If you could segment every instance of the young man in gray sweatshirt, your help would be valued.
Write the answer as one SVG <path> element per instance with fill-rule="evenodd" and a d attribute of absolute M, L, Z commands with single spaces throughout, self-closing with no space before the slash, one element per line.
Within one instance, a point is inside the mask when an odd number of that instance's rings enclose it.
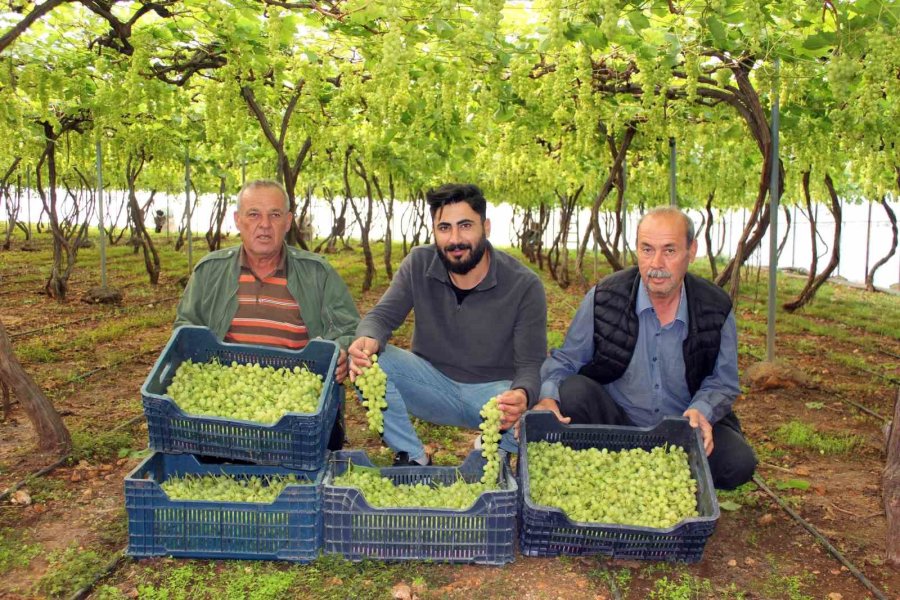
<path fill-rule="evenodd" d="M 386 408 L 384 416 L 384 442 L 395 451 L 395 465 L 430 465 L 430 459 L 408 416 L 439 424 L 476 429 L 481 421 L 479 411 L 495 395 L 503 415 L 501 449 L 512 453 L 518 449 L 511 430 L 529 404 L 537 401 L 540 388 L 540 367 L 546 355 L 546 297 L 540 278 L 517 260 L 489 244 L 490 222 L 486 217 L 486 201 L 480 189 L 475 185 L 447 184 L 426 194 L 433 222 L 434 245 L 414 248 L 401 264 L 387 292 L 357 326 L 357 338 L 349 347 L 351 379 L 371 364 L 370 355 L 378 353 L 378 362 L 387 375 Z M 412 309 L 415 315 L 411 352 L 386 343 L 394 330 L 402 324 Z"/>

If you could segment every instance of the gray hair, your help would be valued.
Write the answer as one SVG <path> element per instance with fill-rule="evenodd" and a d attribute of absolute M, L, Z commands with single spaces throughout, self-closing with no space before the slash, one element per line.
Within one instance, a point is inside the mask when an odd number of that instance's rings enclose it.
<path fill-rule="evenodd" d="M 273 188 L 279 190 L 284 200 L 285 212 L 290 212 L 290 204 L 289 197 L 285 188 L 280 182 L 270 179 L 256 179 L 248 182 L 243 186 L 238 194 L 236 211 L 240 213 L 241 207 L 241 201 L 245 192 L 249 190 L 264 188 Z"/>
<path fill-rule="evenodd" d="M 639 219 L 636 230 L 639 231 L 641 225 L 647 217 L 656 216 L 679 216 L 683 221 L 687 234 L 687 245 L 689 246 L 695 241 L 695 227 L 691 218 L 679 208 L 670 206 L 652 208 Z"/>

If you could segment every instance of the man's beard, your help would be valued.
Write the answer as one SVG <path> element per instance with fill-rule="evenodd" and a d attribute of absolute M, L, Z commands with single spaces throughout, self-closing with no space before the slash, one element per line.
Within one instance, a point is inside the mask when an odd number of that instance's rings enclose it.
<path fill-rule="evenodd" d="M 482 259 L 487 248 L 486 236 L 482 235 L 474 249 L 471 244 L 466 243 L 460 244 L 450 244 L 443 248 L 438 247 L 438 255 L 444 265 L 449 271 L 460 275 L 464 275 L 471 271 Z M 451 252 L 457 250 L 470 250 L 469 258 L 457 262 L 447 257 L 447 253 Z"/>

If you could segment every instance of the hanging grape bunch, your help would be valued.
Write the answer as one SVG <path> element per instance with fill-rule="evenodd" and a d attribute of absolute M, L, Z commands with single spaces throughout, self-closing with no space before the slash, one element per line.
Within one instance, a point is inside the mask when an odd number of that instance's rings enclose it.
<path fill-rule="evenodd" d="M 481 408 L 480 415 L 483 420 L 479 427 L 482 439 L 482 455 L 487 462 L 485 466 L 481 482 L 493 489 L 498 483 L 500 472 L 499 444 L 501 437 L 500 429 L 502 414 L 497 403 L 497 398 L 493 397 Z"/>
<path fill-rule="evenodd" d="M 371 357 L 372 365 L 363 369 L 356 379 L 355 383 L 363 398 L 362 404 L 366 409 L 369 430 L 377 434 L 383 434 L 383 411 L 388 407 L 385 399 L 387 376 L 378 363 L 378 355 L 374 353 Z"/>
<path fill-rule="evenodd" d="M 182 477 L 172 477 L 163 482 L 160 486 L 172 500 L 187 500 L 252 503 L 272 503 L 288 485 L 310 484 L 308 480 L 298 478 L 293 474 L 287 475 L 236 477 L 229 475 L 193 475 L 189 474 Z"/>
<path fill-rule="evenodd" d="M 187 360 L 180 364 L 173 379 L 166 392 L 182 410 L 190 414 L 214 416 L 270 424 L 277 422 L 285 413 L 315 413 L 323 386 L 322 378 L 305 367 L 281 368 L 263 367 L 258 364 L 239 364 L 233 361 L 228 367 L 215 360 L 208 363 L 197 363 Z"/>
<path fill-rule="evenodd" d="M 483 492 L 489 491 L 493 487 L 478 483 L 467 483 L 461 476 L 451 484 L 447 485 L 434 481 L 430 484 L 423 483 L 409 484 L 395 484 L 391 479 L 381 476 L 377 469 L 355 467 L 352 463 L 349 469 L 334 479 L 333 485 L 339 487 L 349 487 L 358 488 L 372 507 L 417 507 L 463 509 L 470 507 Z"/>
<path fill-rule="evenodd" d="M 670 527 L 685 518 L 698 516 L 696 497 L 697 483 L 691 476 L 687 453 L 679 446 L 655 447 L 650 451 L 637 448 L 617 452 L 594 448 L 576 450 L 563 444 L 542 441 L 528 443 L 528 469 L 531 499 L 537 504 L 561 508 L 572 521 L 608 523 L 663 528 Z"/>

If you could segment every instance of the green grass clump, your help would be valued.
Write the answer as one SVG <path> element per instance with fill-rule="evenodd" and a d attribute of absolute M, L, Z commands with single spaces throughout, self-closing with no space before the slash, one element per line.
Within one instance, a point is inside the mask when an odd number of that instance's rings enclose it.
<path fill-rule="evenodd" d="M 126 600 L 128 597 L 119 589 L 110 585 L 101 585 L 93 592 L 92 597 L 95 600 Z"/>
<path fill-rule="evenodd" d="M 809 573 L 805 573 L 798 575 L 787 575 L 774 573 L 767 578 L 762 587 L 762 591 L 765 597 L 770 598 L 784 598 L 788 600 L 813 600 L 814 597 L 803 592 L 803 588 L 813 583 L 815 579 L 813 575 Z"/>
<path fill-rule="evenodd" d="M 67 487 L 65 481 L 51 477 L 30 477 L 27 481 L 26 488 L 32 499 L 36 503 L 43 503 L 54 500 L 63 500 L 71 497 L 72 493 Z"/>
<path fill-rule="evenodd" d="M 756 506 L 759 502 L 759 496 L 757 495 L 758 487 L 753 481 L 744 484 L 733 490 L 716 490 L 717 497 L 719 502 L 733 502 L 742 506 L 746 506 L 751 507 Z"/>
<path fill-rule="evenodd" d="M 790 446 L 813 450 L 823 454 L 843 454 L 862 446 L 864 442 L 863 437 L 852 434 L 824 434 L 817 431 L 810 425 L 796 420 L 791 421 L 780 426 L 774 431 L 773 436 L 778 442 Z"/>
<path fill-rule="evenodd" d="M 71 546 L 63 551 L 51 553 L 49 557 L 49 566 L 44 576 L 37 582 L 36 587 L 40 593 L 51 598 L 59 598 L 68 597 L 91 582 L 103 569 L 108 559 L 96 551 Z"/>
<path fill-rule="evenodd" d="M 71 452 L 70 459 L 74 464 L 81 460 L 94 461 L 108 461 L 119 457 L 125 453 L 130 452 L 134 445 L 134 441 L 131 433 L 124 430 L 119 431 L 91 432 L 83 430 L 73 430 L 71 433 L 73 446 Z"/>
<path fill-rule="evenodd" d="M 560 348 L 563 344 L 565 339 L 565 332 L 548 331 L 547 336 L 548 349 Z"/>
<path fill-rule="evenodd" d="M 318 600 L 371 599 L 390 597 L 392 586 L 401 581 L 432 589 L 446 583 L 444 570 L 428 564 L 388 564 L 370 561 L 351 563 L 336 555 L 322 556 L 308 565 L 291 565 L 268 562 L 219 562 L 214 564 L 195 561 L 169 561 L 154 567 L 138 567 L 136 574 L 139 597 L 145 600 L 186 600 L 194 598 L 210 598 L 274 600 L 297 598 L 314 598 Z"/>
<path fill-rule="evenodd" d="M 700 598 L 712 598 L 713 590 L 709 580 L 695 577 L 687 573 L 681 573 L 677 579 L 669 579 L 666 575 L 655 581 L 654 586 L 647 597 L 653 600 L 694 600 Z"/>
<path fill-rule="evenodd" d="M 629 568 L 624 568 L 616 570 L 604 568 L 599 568 L 588 571 L 588 576 L 599 581 L 612 591 L 616 590 L 621 597 L 627 597 L 632 579 L 632 574 Z M 564 559 L 564 556 L 559 557 Z"/>
<path fill-rule="evenodd" d="M 48 363 L 55 362 L 60 359 L 55 352 L 46 346 L 46 342 L 42 340 L 37 340 L 15 346 L 15 353 L 19 360 L 24 363 Z"/>
<path fill-rule="evenodd" d="M 4 575 L 9 571 L 15 568 L 22 568 L 27 567 L 31 560 L 40 553 L 40 546 L 36 544 L 32 545 L 22 542 L 22 531 L 6 528 L 0 529 L 0 575 Z"/>
<path fill-rule="evenodd" d="M 452 451 L 456 444 L 462 441 L 468 437 L 473 437 L 477 430 L 468 430 L 458 427 L 441 425 L 430 423 L 414 418 L 413 423 L 419 438 L 437 446 L 444 450 Z"/>

